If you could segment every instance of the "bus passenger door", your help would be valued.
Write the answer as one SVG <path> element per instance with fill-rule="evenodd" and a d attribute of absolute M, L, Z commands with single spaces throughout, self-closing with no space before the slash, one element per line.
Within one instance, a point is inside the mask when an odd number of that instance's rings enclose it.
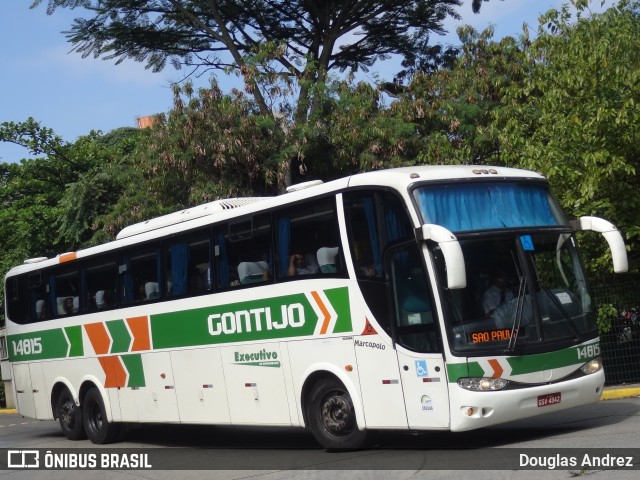
<path fill-rule="evenodd" d="M 409 428 L 421 429 L 426 428 L 448 428 L 450 421 L 448 387 L 445 367 L 438 336 L 437 320 L 432 309 L 432 300 L 428 278 L 423 267 L 422 253 L 416 243 L 412 242 L 395 248 L 387 255 L 386 268 L 389 281 L 389 290 L 392 297 L 393 317 L 392 330 L 400 373 Z"/>

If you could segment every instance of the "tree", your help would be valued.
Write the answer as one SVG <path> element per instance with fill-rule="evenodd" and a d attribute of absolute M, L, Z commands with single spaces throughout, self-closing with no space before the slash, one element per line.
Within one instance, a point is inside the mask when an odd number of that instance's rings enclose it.
<path fill-rule="evenodd" d="M 127 225 L 163 214 L 222 198 L 273 194 L 277 193 L 277 170 L 284 147 L 284 136 L 272 116 L 263 116 L 253 101 L 241 92 L 237 91 L 224 95 L 214 81 L 209 89 L 195 89 L 188 81 L 184 86 L 174 86 L 174 106 L 167 115 L 159 116 L 158 123 L 141 138 L 133 151 L 126 155 L 125 170 L 128 174 L 117 177 L 121 179 L 118 198 L 109 209 L 93 218 L 94 232 L 92 243 L 112 238 Z M 84 193 L 86 189 L 84 181 L 77 185 Z M 89 176 L 87 180 L 95 183 L 96 176 Z M 115 172 L 122 172 L 119 161 Z M 68 198 L 70 202 L 77 196 L 70 194 Z"/>
<path fill-rule="evenodd" d="M 91 166 L 79 174 L 65 186 L 64 193 L 58 203 L 59 210 L 56 222 L 58 238 L 72 249 L 113 239 L 116 232 L 105 228 L 104 217 L 110 214 L 126 189 L 130 187 L 139 186 L 140 175 L 137 163 L 139 152 L 149 134 L 149 130 L 124 127 L 112 131 L 104 135 L 99 132 L 94 132 L 80 138 L 70 146 L 70 156 L 91 160 Z"/>
<path fill-rule="evenodd" d="M 587 0 L 573 0 L 573 9 L 566 5 L 560 10 L 552 10 L 542 17 L 537 38 L 526 51 L 527 74 L 523 82 L 506 90 L 501 110 L 496 110 L 495 124 L 500 126 L 501 159 L 507 164 L 538 170 L 549 178 L 562 205 L 572 216 L 595 215 L 610 219 L 622 229 L 631 245 L 632 260 L 636 258 L 640 241 L 640 198 L 636 193 L 640 186 L 638 171 L 640 160 L 640 93 L 637 87 L 640 80 L 640 4 L 637 0 L 621 2 L 601 14 L 590 14 Z M 609 269 L 605 252 L 592 251 L 591 258 L 600 258 L 595 269 Z"/>
<path fill-rule="evenodd" d="M 448 16 L 458 16 L 454 8 L 461 4 L 461 0 L 328 0 L 321 2 L 312 0 L 95 0 L 48 0 L 48 13 L 59 7 L 72 9 L 80 7 L 90 14 L 90 18 L 77 18 L 67 35 L 75 50 L 81 54 L 114 59 L 118 62 L 128 58 L 147 63 L 148 68 L 159 71 L 169 62 L 177 66 L 219 70 L 230 69 L 243 76 L 247 91 L 254 95 L 263 115 L 272 114 L 267 91 L 278 76 L 294 79 L 299 89 L 295 121 L 302 122 L 313 107 L 313 85 L 323 82 L 331 70 L 356 70 L 368 68 L 377 60 L 393 54 L 410 55 L 435 32 L 442 32 L 442 21 Z M 473 0 L 474 12 L 479 10 L 481 1 Z M 44 0 L 34 0 L 35 7 Z"/>

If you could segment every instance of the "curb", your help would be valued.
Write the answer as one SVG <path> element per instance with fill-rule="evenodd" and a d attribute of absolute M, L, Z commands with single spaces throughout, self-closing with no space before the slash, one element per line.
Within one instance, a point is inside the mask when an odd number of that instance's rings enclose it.
<path fill-rule="evenodd" d="M 16 409 L 0 409 L 0 415 L 5 414 L 13 414 L 17 413 Z"/>
<path fill-rule="evenodd" d="M 635 397 L 640 396 L 640 387 L 633 386 L 635 387 L 623 387 L 607 389 L 604 391 L 601 397 L 601 400 L 607 400 L 627 398 Z"/>

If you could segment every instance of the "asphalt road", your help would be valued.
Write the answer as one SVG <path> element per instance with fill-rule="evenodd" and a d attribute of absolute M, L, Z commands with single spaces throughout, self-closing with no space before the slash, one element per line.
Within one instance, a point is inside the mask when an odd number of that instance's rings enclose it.
<path fill-rule="evenodd" d="M 61 450 L 91 454 L 134 452 L 151 452 L 153 470 L 121 470 L 113 468 L 99 471 L 32 471 L 21 469 L 0 469 L 0 480 L 17 480 L 37 478 L 56 479 L 175 479 L 186 480 L 194 478 L 221 479 L 270 479 L 317 478 L 336 480 L 344 478 L 391 478 L 528 479 L 567 479 L 584 476 L 592 480 L 638 479 L 640 460 L 640 398 L 603 401 L 588 406 L 476 431 L 460 433 L 442 432 L 403 433 L 389 432 L 376 434 L 369 450 L 350 452 L 328 452 L 320 449 L 310 434 L 302 430 L 262 428 L 163 425 L 132 426 L 126 431 L 121 442 L 98 449 L 87 440 L 72 442 L 65 439 L 56 422 L 26 419 L 14 414 L 0 415 L 0 454 L 7 456 L 6 449 L 45 449 L 54 453 Z M 633 456 L 635 470 L 624 467 L 594 466 L 559 469 L 549 469 L 549 458 L 557 463 L 561 457 L 613 454 L 620 449 L 620 453 Z M 547 465 L 528 470 L 512 466 L 515 459 L 541 458 Z M 184 470 L 172 470 L 176 465 Z"/>

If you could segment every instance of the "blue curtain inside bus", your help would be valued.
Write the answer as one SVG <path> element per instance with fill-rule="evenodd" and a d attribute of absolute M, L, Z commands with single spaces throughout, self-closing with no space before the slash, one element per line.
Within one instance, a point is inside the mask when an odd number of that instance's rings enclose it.
<path fill-rule="evenodd" d="M 215 265 L 216 269 L 216 275 L 218 279 L 218 286 L 222 288 L 228 287 L 230 282 L 228 257 L 226 250 L 225 234 L 219 233 L 215 235 L 216 247 L 215 255 L 216 257 Z"/>
<path fill-rule="evenodd" d="M 279 261 L 279 276 L 285 278 L 288 274 L 290 250 L 290 219 L 287 217 L 280 217 L 277 222 L 278 230 L 278 236 L 277 253 Z M 271 260 L 268 264 L 272 265 Z"/>
<path fill-rule="evenodd" d="M 185 241 L 171 245 L 170 249 L 171 255 L 172 295 L 182 295 L 187 293 L 188 283 L 189 248 L 189 246 Z"/>
<path fill-rule="evenodd" d="M 375 271 L 376 275 L 380 275 L 382 270 L 381 254 L 378 239 L 378 234 L 375 219 L 375 214 L 372 197 L 364 197 L 362 200 L 364 213 L 367 221 L 370 239 Z"/>
<path fill-rule="evenodd" d="M 511 183 L 483 183 L 481 184 L 451 185 L 440 187 L 424 187 L 417 191 L 417 197 L 425 222 L 440 225 L 454 232 L 490 229 L 535 226 L 555 226 L 561 224 L 553 215 L 547 191 L 543 186 Z"/>

